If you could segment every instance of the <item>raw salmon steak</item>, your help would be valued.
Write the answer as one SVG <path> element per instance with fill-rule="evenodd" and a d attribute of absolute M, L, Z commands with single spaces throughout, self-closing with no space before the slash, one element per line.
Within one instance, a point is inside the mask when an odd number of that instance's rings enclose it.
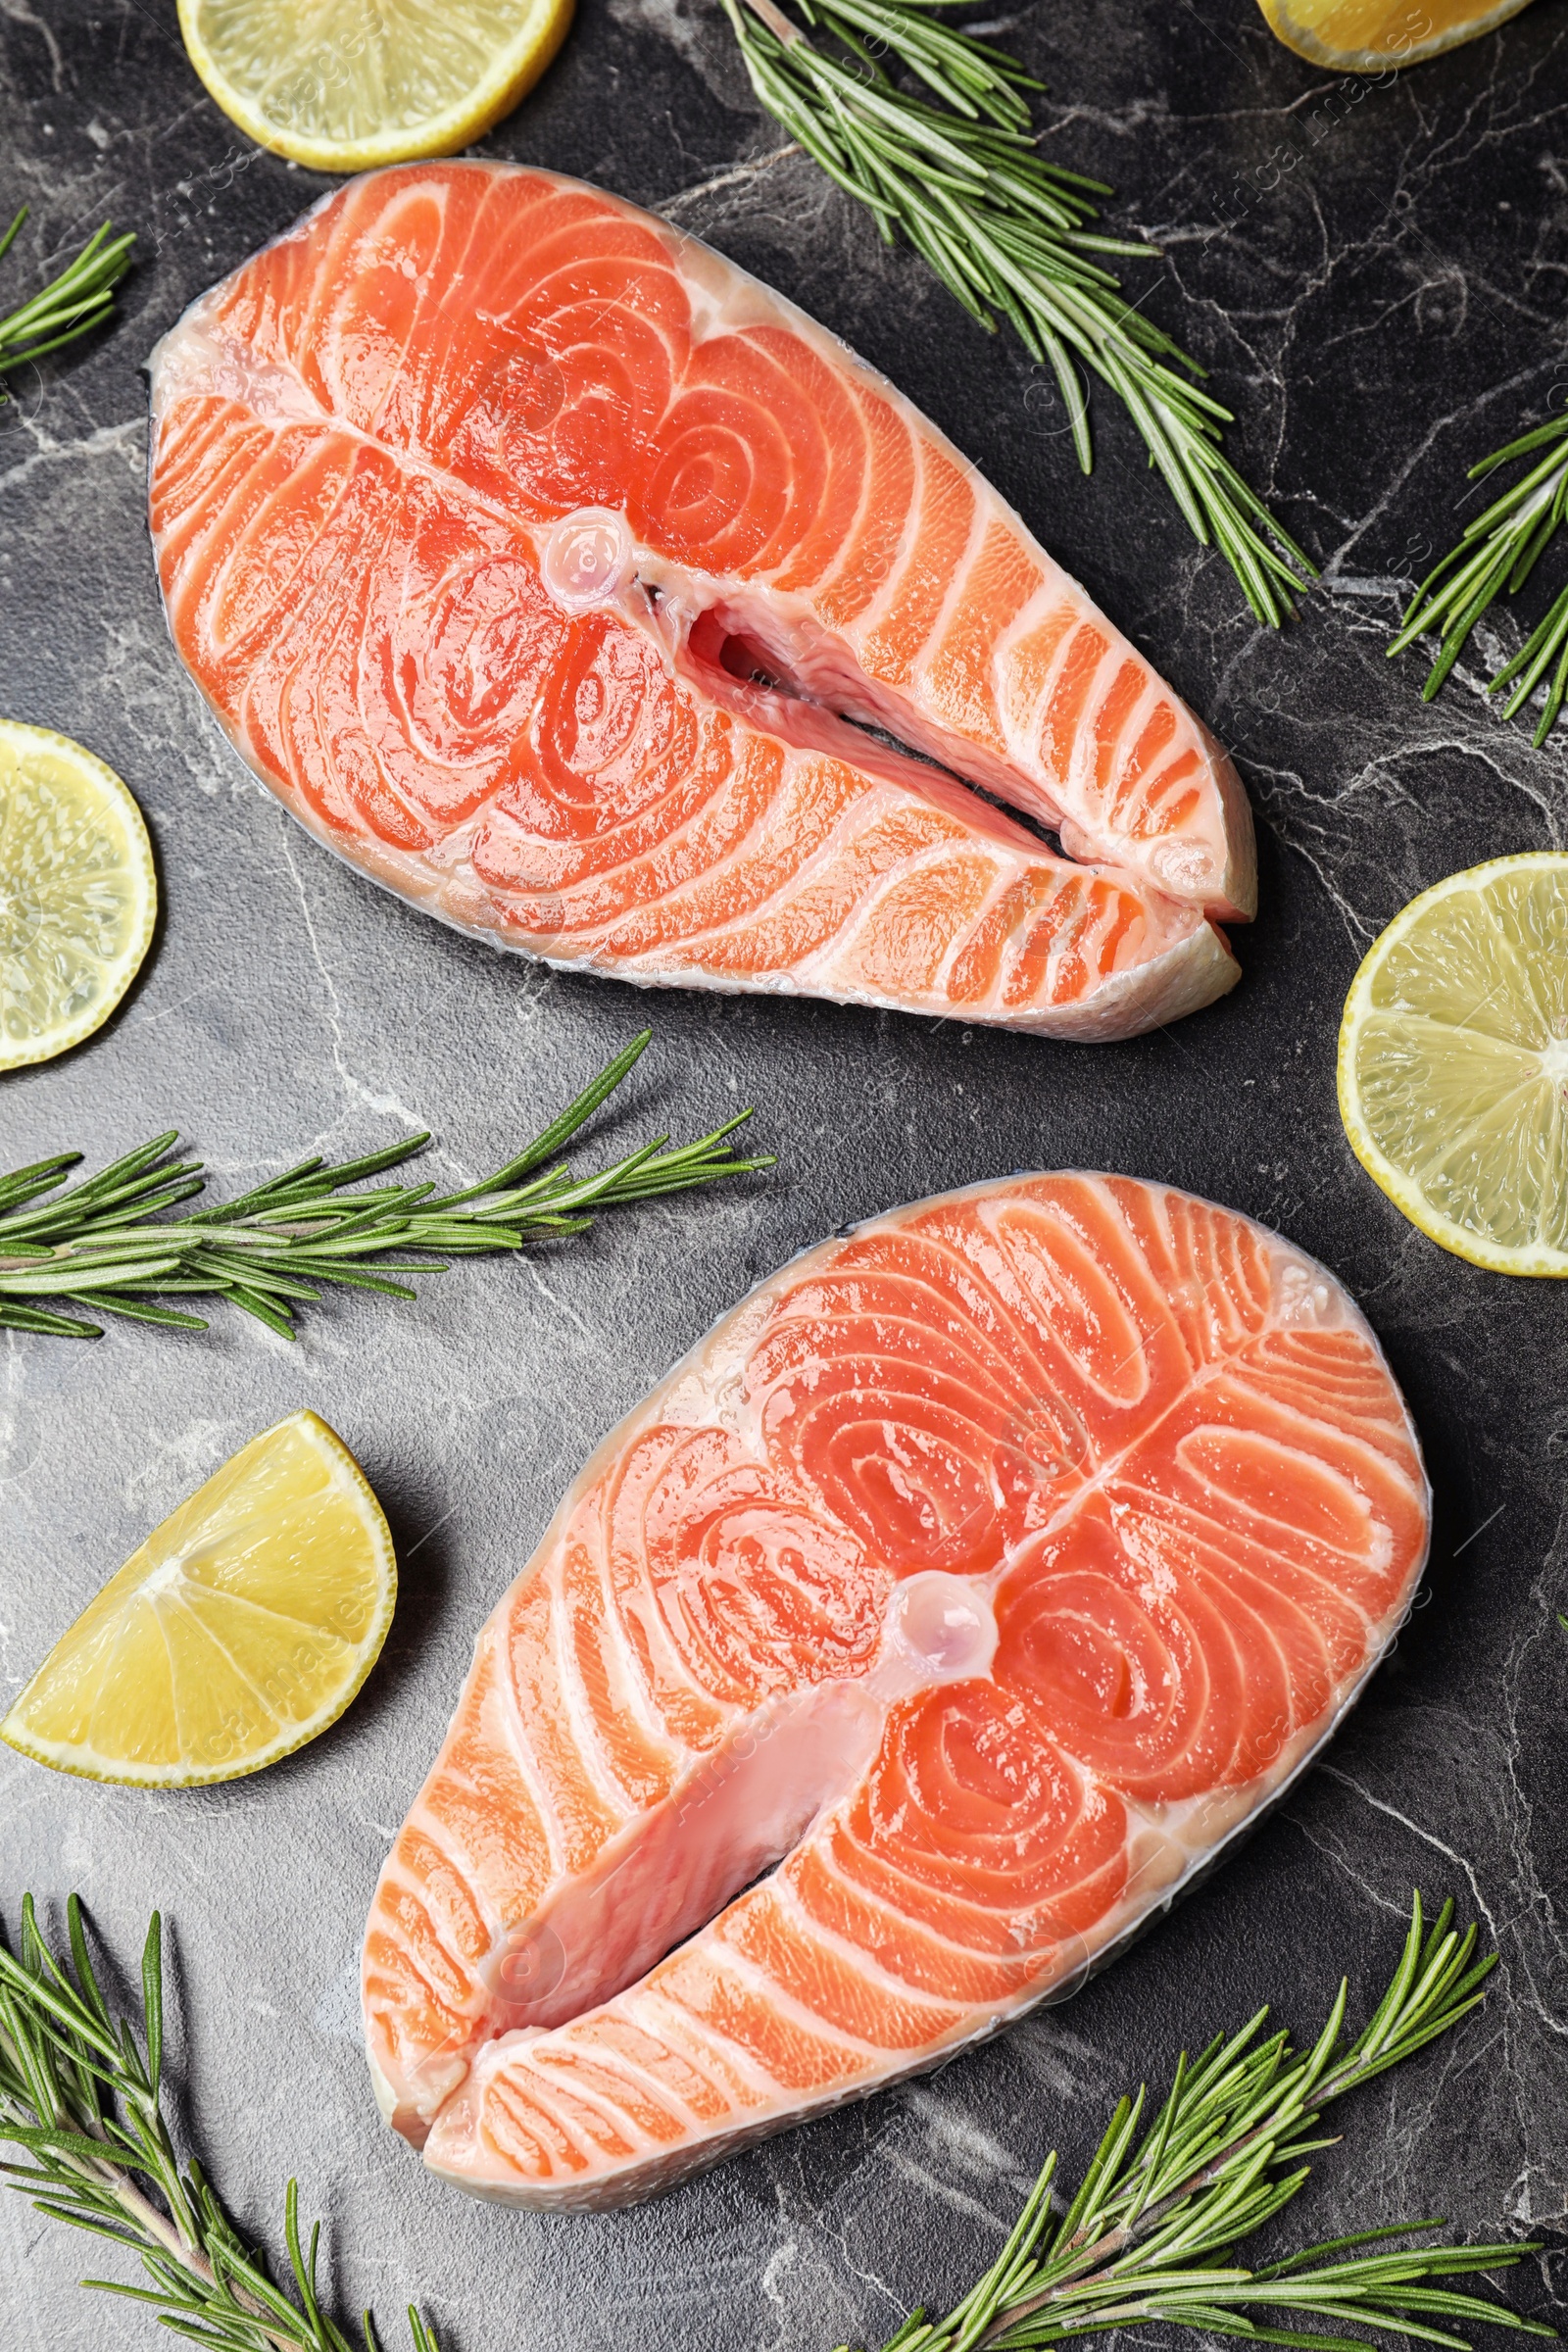
<path fill-rule="evenodd" d="M 475 937 L 634 982 L 806 994 L 1082 1038 L 1127 1035 L 1210 1002 L 1239 976 L 1218 921 L 1251 915 L 1256 898 L 1250 817 L 1232 762 L 953 446 L 887 383 L 799 311 L 689 237 L 598 190 L 536 170 L 438 162 L 352 181 L 192 307 L 154 354 L 151 522 L 176 648 L 249 765 L 318 838 L 395 891 Z"/>
<path fill-rule="evenodd" d="M 1372 1333 L 1332 1275 L 1249 1219 L 1149 1182 L 1073 1173 L 1015 1177 L 896 1210 L 796 1259 L 735 1309 L 597 1451 L 486 1626 L 451 1730 L 381 1873 L 364 1945 L 363 2013 L 378 2100 L 435 2172 L 485 2198 L 532 2206 L 612 2205 L 650 2194 L 760 2135 L 938 2062 L 1047 1997 L 1062 1997 L 1279 1794 L 1329 1735 L 1402 1621 L 1428 1549 L 1429 1496 L 1413 1427 Z"/>

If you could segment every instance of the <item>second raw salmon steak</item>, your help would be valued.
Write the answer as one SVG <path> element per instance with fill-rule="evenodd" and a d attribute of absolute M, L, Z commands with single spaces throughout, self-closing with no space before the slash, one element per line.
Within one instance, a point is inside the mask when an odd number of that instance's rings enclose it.
<path fill-rule="evenodd" d="M 762 2134 L 934 2063 L 1077 1983 L 1278 1794 L 1327 1738 L 1401 1623 L 1428 1548 L 1429 1495 L 1410 1420 L 1368 1326 L 1330 1274 L 1250 1220 L 1169 1189 L 1122 1178 L 1022 1176 L 899 1209 L 797 1259 L 743 1302 L 602 1446 L 486 1626 L 450 1733 L 381 1873 L 365 1941 L 363 2013 L 381 2106 L 436 2172 L 482 2197 L 530 2206 L 611 2205 L 651 2193 Z"/>
<path fill-rule="evenodd" d="M 382 883 L 466 932 L 559 962 L 649 984 L 800 993 L 1079 1038 L 1126 1036 L 1209 1003 L 1238 977 L 1219 923 L 1254 911 L 1250 815 L 1229 758 L 956 450 L 901 395 L 797 309 L 667 223 L 591 188 L 535 170 L 442 162 L 372 173 L 341 190 L 192 307 L 154 353 L 151 520 L 176 647 L 249 765 L 319 838 Z"/>

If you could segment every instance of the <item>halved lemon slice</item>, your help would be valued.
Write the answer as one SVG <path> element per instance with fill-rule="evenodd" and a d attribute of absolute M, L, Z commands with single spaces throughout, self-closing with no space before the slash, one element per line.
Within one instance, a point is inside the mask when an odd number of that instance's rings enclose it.
<path fill-rule="evenodd" d="M 1341 71 L 1375 73 L 1421 62 L 1487 32 L 1521 11 L 1529 0 L 1258 0 L 1268 24 L 1286 45 L 1314 64 Z"/>
<path fill-rule="evenodd" d="M 40 1763 L 83 1777 L 146 1787 L 186 1787 L 227 1781 L 259 1770 L 318 1737 L 343 1714 L 369 1673 L 391 1623 L 398 1580 L 391 1537 L 377 1499 L 353 1455 L 324 1421 L 303 1410 L 250 1442 L 165 1521 L 113 1577 L 50 1653 L 0 1725 L 0 1739 Z"/>
<path fill-rule="evenodd" d="M 126 786 L 105 763 L 73 740 L 37 726 L 0 719 L 0 1071 L 44 1061 L 84 1041 L 109 1017 L 141 966 L 156 925 L 157 885 L 146 826 Z"/>
<path fill-rule="evenodd" d="M 1412 901 L 1374 943 L 1351 984 L 1341 1028 L 1338 1076 L 1341 1113 L 1353 1150 L 1382 1189 L 1430 1238 L 1480 1266 L 1508 1273 L 1568 1276 L 1568 854 L 1537 853 L 1500 858 L 1452 876 Z"/>
<path fill-rule="evenodd" d="M 260 144 L 313 170 L 347 172 L 458 150 L 475 139 L 514 107 L 552 62 L 571 22 L 573 0 L 179 0 L 179 24 L 192 64 L 215 101 L 239 127 Z"/>

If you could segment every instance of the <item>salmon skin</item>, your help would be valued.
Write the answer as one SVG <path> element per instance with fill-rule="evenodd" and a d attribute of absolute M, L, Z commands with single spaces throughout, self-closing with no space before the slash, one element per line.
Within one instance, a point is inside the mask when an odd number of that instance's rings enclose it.
<path fill-rule="evenodd" d="M 1122 1177 L 1024 1175 L 900 1208 L 797 1258 L 731 1312 L 597 1451 L 486 1626 L 449 1735 L 381 1873 L 364 1943 L 363 2019 L 379 2103 L 436 2173 L 485 2199 L 538 2207 L 620 2205 L 664 2187 L 755 2138 L 940 2061 L 1045 1999 L 1064 1996 L 1274 1799 L 1327 1739 L 1401 1624 L 1428 1550 L 1429 1494 L 1410 1419 L 1370 1329 L 1333 1276 L 1254 1222 L 1173 1190 Z"/>
<path fill-rule="evenodd" d="M 354 180 L 195 304 L 152 355 L 151 526 L 173 642 L 243 759 L 316 836 L 392 890 L 474 937 L 643 984 L 797 993 L 1083 1039 L 1127 1036 L 1208 1003 L 1240 976 L 1218 923 L 1255 910 L 1250 813 L 1229 758 L 957 451 L 898 392 L 806 316 L 697 242 L 632 206 L 548 172 L 434 162 Z M 1007 808 L 1059 836 L 1061 856 Z"/>

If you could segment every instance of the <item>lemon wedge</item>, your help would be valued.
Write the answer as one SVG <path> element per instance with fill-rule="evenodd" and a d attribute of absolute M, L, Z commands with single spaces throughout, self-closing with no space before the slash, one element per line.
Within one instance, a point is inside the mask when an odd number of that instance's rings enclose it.
<path fill-rule="evenodd" d="M 346 172 L 455 151 L 474 140 L 516 104 L 555 58 L 571 21 L 573 0 L 179 0 L 179 24 L 192 64 L 216 103 L 252 140 L 312 170 Z"/>
<path fill-rule="evenodd" d="M 112 769 L 77 743 L 40 727 L 0 719 L 0 1072 L 48 1059 L 79 1044 L 99 1028 L 122 999 L 144 959 L 157 919 L 157 884 L 146 827 L 131 794 Z"/>
<path fill-rule="evenodd" d="M 1445 1248 L 1480 1266 L 1516 1274 L 1568 1276 L 1568 854 L 1537 853 L 1500 858 L 1450 877 L 1410 902 L 1374 943 L 1351 984 L 1341 1028 L 1338 1074 L 1340 1107 L 1349 1142 L 1365 1168 L 1407 1217 Z"/>
<path fill-rule="evenodd" d="M 1287 46 L 1314 64 L 1341 71 L 1376 73 L 1424 61 L 1491 30 L 1521 11 L 1529 0 L 1258 0 L 1270 28 Z"/>
<path fill-rule="evenodd" d="M 364 1683 L 382 1646 L 396 1601 L 396 1563 L 385 1517 L 359 1464 L 334 1432 L 312 1412 L 302 1410 L 250 1442 L 169 1517 L 113 1576 L 44 1661 L 0 1726 L 0 1739 L 40 1763 L 83 1777 L 143 1787 L 188 1787 L 226 1781 L 260 1770 L 318 1736 L 341 1716 Z"/>

